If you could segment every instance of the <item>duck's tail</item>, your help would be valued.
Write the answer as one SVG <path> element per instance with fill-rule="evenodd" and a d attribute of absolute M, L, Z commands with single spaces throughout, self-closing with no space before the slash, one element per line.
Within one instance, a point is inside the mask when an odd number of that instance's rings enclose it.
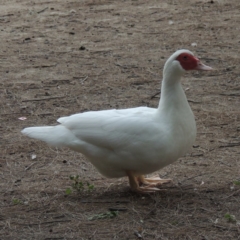
<path fill-rule="evenodd" d="M 45 142 L 52 146 L 61 147 L 67 146 L 72 143 L 77 139 L 69 129 L 62 125 L 58 125 L 56 126 L 49 126 L 33 127 L 29 127 L 22 130 L 21 132 L 25 135 L 31 138 L 37 139 Z"/>

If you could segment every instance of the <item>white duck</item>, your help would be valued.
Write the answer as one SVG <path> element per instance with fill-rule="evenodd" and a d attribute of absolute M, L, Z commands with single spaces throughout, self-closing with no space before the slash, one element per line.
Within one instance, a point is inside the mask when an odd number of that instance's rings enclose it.
<path fill-rule="evenodd" d="M 154 108 L 142 107 L 118 110 L 109 110 L 85 112 L 58 119 L 59 125 L 55 126 L 30 127 L 22 130 L 22 133 L 29 137 L 41 140 L 51 145 L 59 147 L 67 147 L 75 151 L 82 153 L 97 169 L 103 175 L 110 178 L 117 178 L 128 176 L 131 189 L 135 191 L 145 193 L 158 191 L 159 189 L 154 186 L 171 181 L 170 179 L 160 179 L 159 177 L 145 178 L 144 175 L 152 173 L 175 161 L 189 150 L 195 141 L 196 133 L 196 128 L 195 119 L 187 100 L 186 96 L 180 83 L 180 79 L 185 72 L 189 70 L 211 70 L 212 68 L 205 65 L 188 50 L 178 50 L 168 59 L 164 67 L 161 91 L 161 96 L 158 108 Z"/>

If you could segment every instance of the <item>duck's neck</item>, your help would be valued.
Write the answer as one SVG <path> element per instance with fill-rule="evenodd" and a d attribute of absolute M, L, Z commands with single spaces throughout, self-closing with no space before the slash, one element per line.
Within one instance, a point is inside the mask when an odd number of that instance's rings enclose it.
<path fill-rule="evenodd" d="M 164 78 L 162 82 L 161 92 L 161 96 L 158 109 L 159 111 L 157 112 L 163 112 L 161 111 L 168 112 L 174 112 L 180 110 L 181 112 L 185 108 L 189 109 L 190 108 L 185 94 L 182 87 L 180 80 L 183 73 L 171 71 L 165 71 Z"/>

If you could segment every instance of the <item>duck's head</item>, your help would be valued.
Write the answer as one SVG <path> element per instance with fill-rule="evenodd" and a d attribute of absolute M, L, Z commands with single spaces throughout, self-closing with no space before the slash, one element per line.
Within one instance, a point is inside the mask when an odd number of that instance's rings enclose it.
<path fill-rule="evenodd" d="M 183 49 L 177 51 L 173 54 L 170 57 L 165 64 L 164 69 L 164 75 L 167 74 L 171 73 L 181 75 L 187 71 L 192 70 L 206 70 L 204 71 L 212 70 L 212 68 L 206 65 L 205 65 L 196 57 L 194 55 L 191 51 Z"/>

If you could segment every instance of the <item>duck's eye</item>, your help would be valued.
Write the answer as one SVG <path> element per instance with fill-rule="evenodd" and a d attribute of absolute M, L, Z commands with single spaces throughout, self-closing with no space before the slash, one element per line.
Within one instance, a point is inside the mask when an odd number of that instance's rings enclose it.
<path fill-rule="evenodd" d="M 186 60 L 189 58 L 185 55 L 184 57 L 183 55 L 183 59 Z"/>

